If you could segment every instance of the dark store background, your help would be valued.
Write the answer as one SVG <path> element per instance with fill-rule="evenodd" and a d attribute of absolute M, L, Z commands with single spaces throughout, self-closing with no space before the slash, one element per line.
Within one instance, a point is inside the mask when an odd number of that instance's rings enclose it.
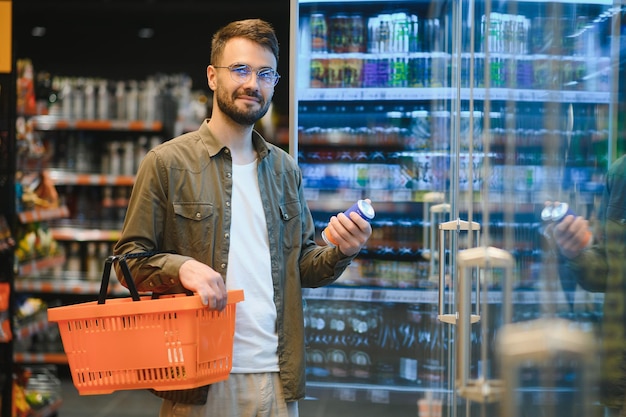
<path fill-rule="evenodd" d="M 281 47 L 279 68 L 282 78 L 276 89 L 274 103 L 279 113 L 286 113 L 288 105 L 289 29 L 289 0 L 254 1 L 226 0 L 14 0 L 14 17 L 15 57 L 32 59 L 36 71 L 47 71 L 54 75 L 96 77 L 115 79 L 142 79 L 157 73 L 169 74 L 186 73 L 193 79 L 193 89 L 206 89 L 206 67 L 209 62 L 211 35 L 220 27 L 233 20 L 248 18 L 263 18 L 274 25 Z M 139 37 L 141 29 L 153 30 L 151 39 Z"/>

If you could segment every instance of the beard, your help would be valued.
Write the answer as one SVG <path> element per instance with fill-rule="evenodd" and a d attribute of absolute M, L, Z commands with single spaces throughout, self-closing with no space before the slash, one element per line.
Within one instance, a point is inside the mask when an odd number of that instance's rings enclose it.
<path fill-rule="evenodd" d="M 216 103 L 220 111 L 232 119 L 232 120 L 241 125 L 249 126 L 253 125 L 266 114 L 269 108 L 270 104 L 269 100 L 266 101 L 259 93 L 249 89 L 245 89 L 241 94 L 239 90 L 234 93 L 232 97 L 229 97 L 227 91 L 223 89 L 219 89 L 215 91 L 216 97 Z M 240 95 L 244 95 L 254 97 L 259 99 L 260 108 L 255 110 L 246 106 L 246 108 L 242 110 L 235 105 L 235 99 Z"/>

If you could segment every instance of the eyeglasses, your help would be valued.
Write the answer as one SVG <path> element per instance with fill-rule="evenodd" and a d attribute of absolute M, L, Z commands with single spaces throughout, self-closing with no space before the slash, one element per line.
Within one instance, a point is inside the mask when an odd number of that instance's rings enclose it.
<path fill-rule="evenodd" d="M 214 68 L 221 69 L 228 69 L 232 80 L 238 83 L 244 83 L 249 81 L 253 72 L 256 72 L 257 79 L 266 86 L 271 87 L 275 86 L 278 82 L 281 76 L 272 68 L 264 67 L 258 69 L 254 69 L 248 65 L 244 64 L 233 64 L 229 66 L 213 66 Z"/>

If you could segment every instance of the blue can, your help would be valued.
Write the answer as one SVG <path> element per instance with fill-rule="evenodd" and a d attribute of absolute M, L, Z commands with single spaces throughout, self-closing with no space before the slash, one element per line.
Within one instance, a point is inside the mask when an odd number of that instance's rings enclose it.
<path fill-rule="evenodd" d="M 567 215 L 571 215 L 576 216 L 575 212 L 571 209 L 567 203 L 554 203 L 547 206 L 542 210 L 541 215 L 542 221 L 547 222 L 559 222 L 563 220 Z"/>
<path fill-rule="evenodd" d="M 570 215 L 577 216 L 567 203 L 557 203 L 553 205 L 552 214 L 552 221 L 559 222 L 563 220 L 566 216 Z"/>

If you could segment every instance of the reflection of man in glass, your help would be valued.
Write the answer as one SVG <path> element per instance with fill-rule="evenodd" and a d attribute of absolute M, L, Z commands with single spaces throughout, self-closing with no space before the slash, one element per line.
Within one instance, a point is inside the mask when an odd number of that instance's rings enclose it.
<path fill-rule="evenodd" d="M 581 217 L 567 216 L 558 224 L 551 228 L 553 238 L 559 248 L 560 256 L 564 260 L 560 265 L 561 278 L 574 279 L 586 290 L 596 292 L 604 292 L 604 316 L 602 325 L 601 354 L 601 381 L 600 385 L 602 402 L 609 408 L 608 416 L 626 416 L 625 398 L 626 388 L 626 156 L 622 156 L 608 170 L 598 217 L 598 226 L 591 241 L 589 237 L 590 231 L 588 221 Z"/>

